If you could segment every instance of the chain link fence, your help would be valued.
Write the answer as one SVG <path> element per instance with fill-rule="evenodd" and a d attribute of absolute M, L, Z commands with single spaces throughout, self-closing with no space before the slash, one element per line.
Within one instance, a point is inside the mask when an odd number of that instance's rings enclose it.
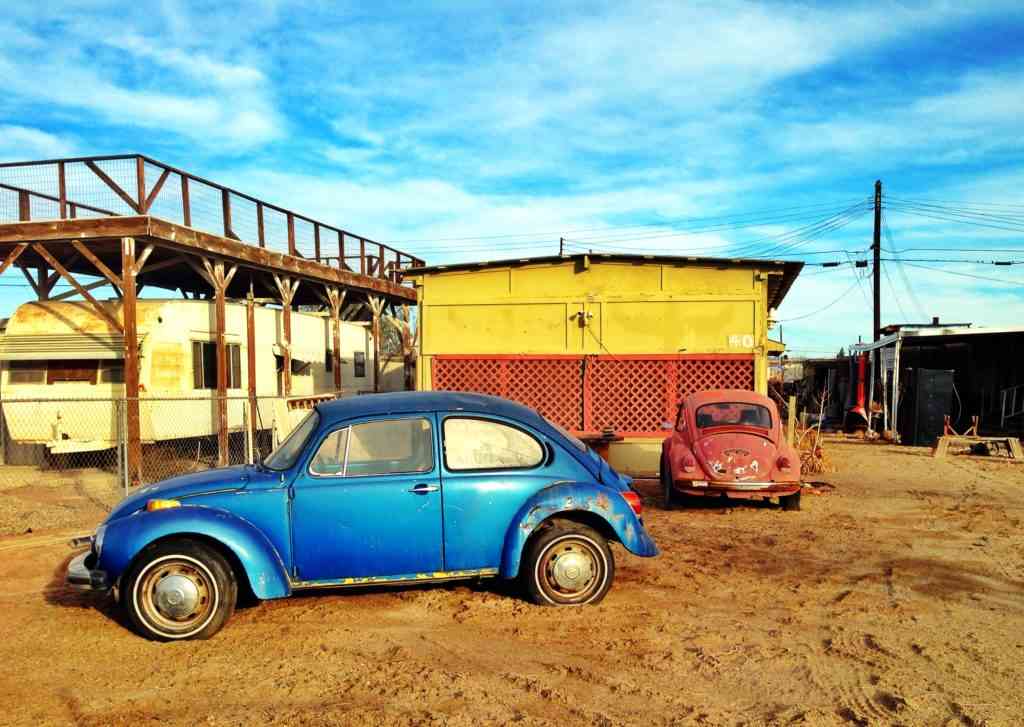
<path fill-rule="evenodd" d="M 126 493 L 130 491 L 126 437 L 128 408 L 124 399 L 70 398 L 5 398 L 0 401 L 0 490 L 33 485 L 52 485 L 55 481 L 83 483 L 102 491 Z M 217 397 L 168 398 L 141 398 L 139 404 L 141 450 L 141 484 L 153 483 L 170 477 L 220 466 L 222 462 L 218 433 L 219 409 Z M 333 394 L 301 399 L 278 397 L 256 397 L 255 404 L 246 397 L 226 397 L 227 445 L 224 465 L 252 463 L 266 456 L 305 414 L 305 410 L 316 400 L 333 398 Z"/>

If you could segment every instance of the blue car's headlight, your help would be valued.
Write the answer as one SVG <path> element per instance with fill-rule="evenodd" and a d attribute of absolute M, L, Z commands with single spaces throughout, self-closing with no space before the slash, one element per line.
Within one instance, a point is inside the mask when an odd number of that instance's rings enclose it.
<path fill-rule="evenodd" d="M 96 530 L 93 539 L 93 545 L 97 558 L 99 557 L 102 551 L 103 543 L 106 529 L 106 525 L 100 525 Z"/>

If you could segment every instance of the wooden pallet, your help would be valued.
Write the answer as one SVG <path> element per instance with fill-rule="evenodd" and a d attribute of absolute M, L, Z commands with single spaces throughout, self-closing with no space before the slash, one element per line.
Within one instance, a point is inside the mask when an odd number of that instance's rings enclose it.
<path fill-rule="evenodd" d="M 1005 448 L 1009 455 L 1009 459 L 1019 462 L 1024 462 L 1024 453 L 1020 440 L 1013 436 L 1003 436 L 985 437 L 973 435 L 959 435 L 954 434 L 940 436 L 933 451 L 933 458 L 944 458 L 948 452 L 950 446 L 965 446 L 969 448 L 973 445 L 981 443 L 993 445 L 992 449 Z"/>

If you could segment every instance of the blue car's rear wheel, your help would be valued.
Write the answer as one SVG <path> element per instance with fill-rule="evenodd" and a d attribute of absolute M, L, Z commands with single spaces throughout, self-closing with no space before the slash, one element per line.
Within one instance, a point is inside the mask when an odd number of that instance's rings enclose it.
<path fill-rule="evenodd" d="M 203 543 L 188 539 L 159 542 L 145 549 L 128 573 L 122 592 L 123 603 L 134 626 L 141 635 L 157 640 L 206 639 L 220 629 L 234 610 L 237 599 L 237 584 L 232 569 L 220 553 Z"/>
<path fill-rule="evenodd" d="M 557 520 L 537 534 L 528 545 L 520 568 L 527 591 L 534 602 L 543 605 L 572 605 L 593 604 L 602 600 L 612 585 L 614 574 L 614 559 L 606 539 L 594 529 L 582 524 L 566 520 Z"/>

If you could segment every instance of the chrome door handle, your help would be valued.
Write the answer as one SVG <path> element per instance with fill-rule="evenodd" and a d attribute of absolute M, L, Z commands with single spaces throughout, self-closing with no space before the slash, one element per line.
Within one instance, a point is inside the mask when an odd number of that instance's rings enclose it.
<path fill-rule="evenodd" d="M 437 486 L 425 484 L 419 484 L 407 491 L 415 494 L 424 494 L 437 491 L 441 488 Z"/>

